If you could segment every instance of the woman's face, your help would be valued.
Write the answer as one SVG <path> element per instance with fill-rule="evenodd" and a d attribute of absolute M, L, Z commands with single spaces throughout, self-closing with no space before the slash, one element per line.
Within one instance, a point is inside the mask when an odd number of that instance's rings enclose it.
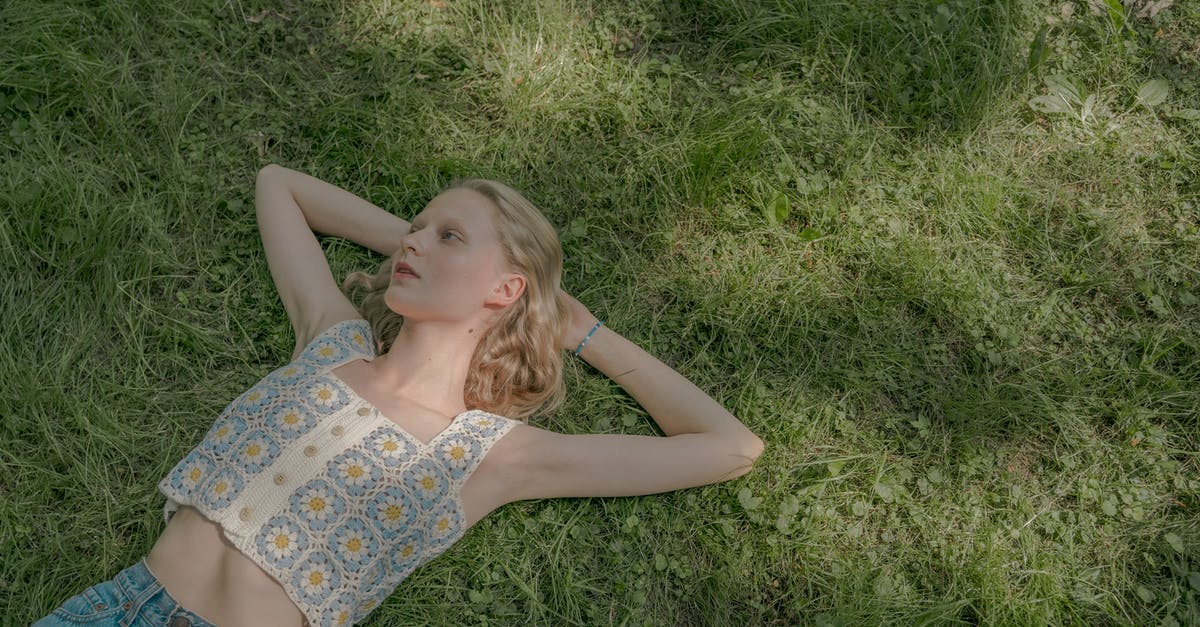
<path fill-rule="evenodd" d="M 411 231 L 401 239 L 401 246 L 393 256 L 391 283 L 384 297 L 389 309 L 412 320 L 463 320 L 477 314 L 490 304 L 495 309 L 508 304 L 519 296 L 524 287 L 524 278 L 508 270 L 496 226 L 497 212 L 490 199 L 473 190 L 458 187 L 439 194 L 413 219 Z M 417 275 L 395 272 L 400 263 L 407 263 Z"/>

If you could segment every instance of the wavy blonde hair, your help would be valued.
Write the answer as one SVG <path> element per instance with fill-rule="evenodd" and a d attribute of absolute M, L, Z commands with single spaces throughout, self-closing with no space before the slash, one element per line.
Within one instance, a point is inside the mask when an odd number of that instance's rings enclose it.
<path fill-rule="evenodd" d="M 464 391 L 464 401 L 468 409 L 479 409 L 519 420 L 553 412 L 564 400 L 563 355 L 557 342 L 569 320 L 569 306 L 558 294 L 562 273 L 563 254 L 557 232 L 543 214 L 519 192 L 498 181 L 472 178 L 453 182 L 441 191 L 462 188 L 474 190 L 491 200 L 497 211 L 498 236 L 506 259 L 512 270 L 527 278 L 523 295 L 505 308 L 482 336 L 471 359 Z M 342 290 L 352 298 L 352 292 L 360 289 L 366 291 L 357 310 L 371 325 L 376 341 L 377 355 L 389 349 L 403 324 L 403 317 L 390 309 L 383 299 L 392 273 L 392 261 L 388 258 L 373 275 L 363 271 L 350 273 L 342 284 Z"/>

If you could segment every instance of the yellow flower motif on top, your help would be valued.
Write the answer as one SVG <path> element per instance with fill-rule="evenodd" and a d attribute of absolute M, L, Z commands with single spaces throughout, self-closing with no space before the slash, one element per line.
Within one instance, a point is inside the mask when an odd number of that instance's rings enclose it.
<path fill-rule="evenodd" d="M 352 341 L 356 344 L 360 346 L 364 345 L 365 341 L 361 333 L 355 332 L 352 337 Z"/>
<path fill-rule="evenodd" d="M 301 404 L 306 399 L 295 399 L 295 401 L 288 402 L 281 406 L 273 407 L 268 410 L 269 416 L 269 422 L 273 432 L 283 434 L 286 439 L 290 439 L 300 434 L 309 427 L 313 426 L 315 422 L 310 415 L 311 410 Z M 312 401 L 317 399 L 308 399 Z"/>
<path fill-rule="evenodd" d="M 289 366 L 281 373 L 284 375 L 290 377 L 296 374 L 297 370 L 294 366 Z"/>
<path fill-rule="evenodd" d="M 300 588 L 304 596 L 312 598 L 323 598 L 331 592 L 333 587 L 339 581 L 338 572 L 323 564 L 310 564 L 297 572 L 295 582 Z"/>
<path fill-rule="evenodd" d="M 338 485 L 349 489 L 351 494 L 359 494 L 377 480 L 377 473 L 369 462 L 357 455 L 348 455 L 335 460 L 335 468 Z"/>
<path fill-rule="evenodd" d="M 385 529 L 396 530 L 412 520 L 413 514 L 410 510 L 411 506 L 406 498 L 398 492 L 380 494 L 376 503 L 371 508 L 374 519 Z"/>
<path fill-rule="evenodd" d="M 211 445 L 219 452 L 225 453 L 227 447 L 233 443 L 241 434 L 244 429 L 244 421 L 235 416 L 225 416 L 220 419 L 218 423 L 214 425 L 211 438 Z"/>
<path fill-rule="evenodd" d="M 371 448 L 388 464 L 394 467 L 399 462 L 405 459 L 415 452 L 412 446 L 402 439 L 395 433 L 384 432 L 372 438 L 372 444 Z"/>
<path fill-rule="evenodd" d="M 220 495 L 225 493 L 228 489 L 228 485 L 225 480 L 220 481 L 214 486 L 213 491 L 216 495 Z"/>
<path fill-rule="evenodd" d="M 437 521 L 436 527 L 439 532 L 444 532 L 448 530 L 449 526 L 449 520 L 444 517 Z"/>
<path fill-rule="evenodd" d="M 404 546 L 401 550 L 401 556 L 406 558 L 411 556 L 414 552 L 414 547 L 410 544 Z"/>
<path fill-rule="evenodd" d="M 349 566 L 353 569 L 357 566 L 365 566 L 371 563 L 372 551 L 374 540 L 363 525 L 356 529 L 344 527 L 336 533 L 333 542 L 335 543 L 336 559 L 344 564 Z M 382 569 L 382 565 L 378 565 L 377 569 Z"/>
<path fill-rule="evenodd" d="M 310 397 L 316 405 L 324 407 L 331 407 L 336 401 L 338 396 L 336 390 L 328 383 L 318 383 L 310 392 Z"/>
<path fill-rule="evenodd" d="M 253 466 L 268 460 L 273 453 L 275 446 L 271 441 L 266 439 L 260 435 L 249 439 L 240 445 L 244 463 Z"/>
<path fill-rule="evenodd" d="M 291 557 L 302 548 L 302 544 L 295 535 L 295 532 L 286 525 L 276 525 L 267 531 L 263 549 L 273 560 L 283 560 Z"/>
<path fill-rule="evenodd" d="M 318 354 L 323 357 L 327 358 L 331 357 L 334 353 L 333 348 L 328 346 L 324 346 L 318 349 Z"/>
<path fill-rule="evenodd" d="M 442 458 L 452 469 L 461 471 L 466 468 L 471 458 L 471 450 L 467 441 L 460 438 L 451 438 L 439 446 Z"/>
<path fill-rule="evenodd" d="M 190 483 L 194 486 L 198 484 L 204 475 L 204 467 L 198 463 L 194 463 L 185 468 L 184 476 L 187 480 Z"/>
<path fill-rule="evenodd" d="M 423 489 L 428 490 L 426 491 L 435 489 L 437 482 L 431 475 L 426 475 L 420 479 L 419 483 Z"/>
<path fill-rule="evenodd" d="M 348 623 L 349 619 L 349 613 L 343 610 L 344 611 L 340 612 L 336 620 L 336 625 L 344 625 Z"/>

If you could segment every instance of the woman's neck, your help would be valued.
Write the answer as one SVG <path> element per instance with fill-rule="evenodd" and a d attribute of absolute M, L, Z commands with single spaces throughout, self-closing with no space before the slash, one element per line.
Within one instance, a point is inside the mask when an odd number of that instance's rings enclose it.
<path fill-rule="evenodd" d="M 396 338 L 386 352 L 367 363 L 375 385 L 393 395 L 413 401 L 451 417 L 465 411 L 464 392 L 470 362 L 479 339 L 479 325 L 465 325 L 461 322 L 454 323 L 405 321 Z"/>

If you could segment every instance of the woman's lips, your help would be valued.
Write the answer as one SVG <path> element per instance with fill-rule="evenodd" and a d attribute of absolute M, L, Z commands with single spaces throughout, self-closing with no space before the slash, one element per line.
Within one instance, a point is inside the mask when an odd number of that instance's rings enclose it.
<path fill-rule="evenodd" d="M 395 265 L 394 272 L 393 271 L 394 276 L 408 276 L 416 278 L 420 276 L 413 271 L 411 267 L 402 262 Z"/>

